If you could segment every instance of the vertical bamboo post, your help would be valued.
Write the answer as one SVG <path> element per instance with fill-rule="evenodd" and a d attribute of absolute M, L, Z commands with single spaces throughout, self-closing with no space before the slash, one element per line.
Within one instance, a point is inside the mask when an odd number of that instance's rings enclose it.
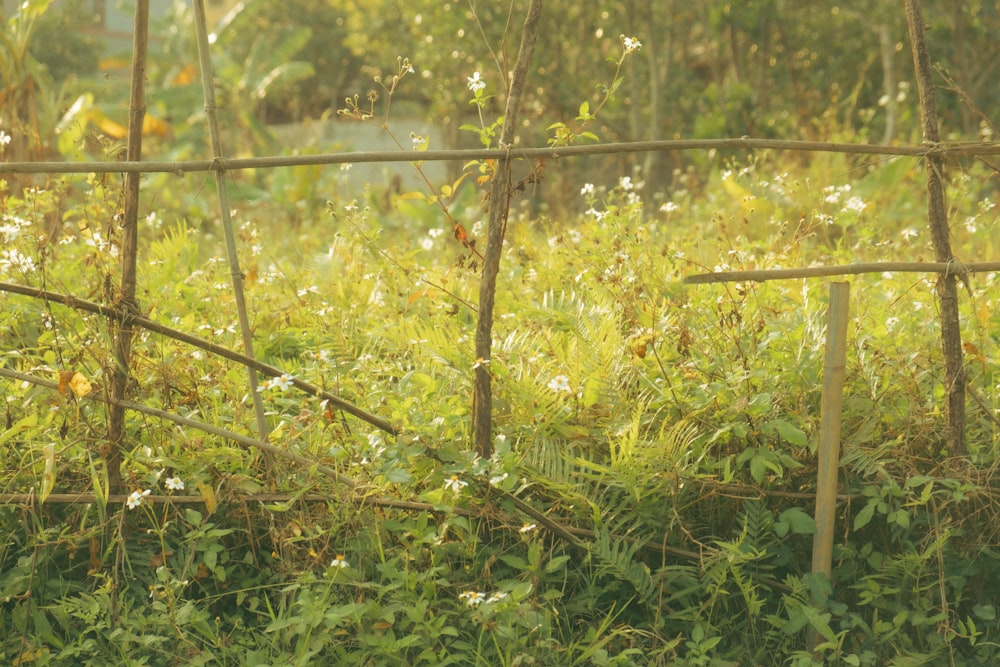
<path fill-rule="evenodd" d="M 134 329 L 130 316 L 138 314 L 137 291 L 137 237 L 140 173 L 130 172 L 125 175 L 124 207 L 121 226 L 122 277 L 115 307 L 123 316 L 119 319 L 112 318 L 111 329 L 114 333 L 113 361 L 109 381 L 110 396 L 120 401 L 126 399 L 129 385 L 131 352 Z M 126 160 L 140 162 L 142 154 L 142 134 L 145 112 L 145 82 L 147 53 L 149 0 L 138 0 L 135 7 L 131 82 Z M 125 408 L 113 403 L 109 410 L 108 440 L 100 449 L 107 468 L 109 493 L 120 493 L 122 489 L 121 468 L 121 448 L 125 435 Z"/>
<path fill-rule="evenodd" d="M 846 344 L 849 315 L 849 300 L 850 284 L 845 282 L 832 282 L 830 288 L 823 384 L 822 387 L 815 518 L 816 530 L 814 537 L 812 560 L 812 573 L 823 574 L 829 579 L 832 573 L 832 555 L 838 482 L 842 398 L 846 364 Z M 818 642 L 818 637 L 813 637 L 814 644 Z"/>
<path fill-rule="evenodd" d="M 214 169 L 222 223 L 224 230 L 226 248 L 244 353 L 248 357 L 254 358 L 252 335 L 244 293 L 243 274 L 240 268 L 226 185 L 226 171 L 219 169 Z M 214 74 L 211 62 L 205 15 L 204 0 L 194 0 L 193 5 L 201 76 L 205 108 L 212 148 L 213 157 L 217 159 L 224 157 L 221 142 L 214 91 Z M 254 406 L 259 440 L 267 441 L 269 431 L 262 399 L 257 389 L 257 374 L 253 367 L 247 366 L 249 390 Z M 271 462 L 271 455 L 264 453 L 265 461 Z"/>
<path fill-rule="evenodd" d="M 966 455 L 964 436 L 966 419 L 966 375 L 964 366 L 958 298 L 957 279 L 963 280 L 968 289 L 968 279 L 964 271 L 938 273 L 936 284 L 940 314 L 942 349 L 945 371 L 946 446 L 952 455 Z M 919 0 L 904 1 L 916 77 L 922 132 L 925 145 L 935 146 L 940 140 L 931 65 L 925 37 L 924 23 Z M 951 249 L 944 174 L 944 157 L 930 153 L 925 158 L 928 221 L 936 262 L 947 263 L 956 261 Z"/>

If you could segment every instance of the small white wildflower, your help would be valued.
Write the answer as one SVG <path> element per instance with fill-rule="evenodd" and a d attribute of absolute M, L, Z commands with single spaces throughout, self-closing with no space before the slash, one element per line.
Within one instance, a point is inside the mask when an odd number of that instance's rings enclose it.
<path fill-rule="evenodd" d="M 852 196 L 845 201 L 842 211 L 846 212 L 850 211 L 859 213 L 865 210 L 867 203 L 857 196 Z"/>
<path fill-rule="evenodd" d="M 182 479 L 178 476 L 174 476 L 166 479 L 164 483 L 166 488 L 169 490 L 173 490 L 180 491 L 185 489 L 185 485 Z"/>
<path fill-rule="evenodd" d="M 465 591 L 459 595 L 459 599 L 464 600 L 468 606 L 473 607 L 477 606 L 486 600 L 486 594 L 478 591 Z"/>
<path fill-rule="evenodd" d="M 128 496 L 127 505 L 129 509 L 134 509 L 140 506 L 143 498 L 150 495 L 151 491 L 147 489 L 142 491 L 134 491 Z"/>
<path fill-rule="evenodd" d="M 901 236 L 905 239 L 910 239 L 914 238 L 918 236 L 918 232 L 913 228 L 909 227 L 900 231 Z"/>
<path fill-rule="evenodd" d="M 471 91 L 475 93 L 484 89 L 485 89 L 486 85 L 485 81 L 481 78 L 480 71 L 475 71 L 472 77 L 467 77 L 468 87 Z"/>
<path fill-rule="evenodd" d="M 341 569 L 350 567 L 349 563 L 346 560 L 344 555 L 337 554 L 331 562 L 330 566 L 332 567 Z"/>
<path fill-rule="evenodd" d="M 490 486 L 497 486 L 507 479 L 509 474 L 505 472 L 504 473 L 490 477 L 489 482 Z"/>
<path fill-rule="evenodd" d="M 12 141 L 12 137 L 2 130 L 0 130 L 0 146 L 4 146 L 8 145 Z"/>
<path fill-rule="evenodd" d="M 593 183 L 585 183 L 582 187 L 580 193 L 583 196 L 592 195 L 595 191 L 595 187 Z"/>
<path fill-rule="evenodd" d="M 459 479 L 457 475 L 453 475 L 447 480 L 446 480 L 444 485 L 446 490 L 450 490 L 457 494 L 460 493 L 463 488 L 468 485 L 468 482 Z"/>
<path fill-rule="evenodd" d="M 519 533 L 525 534 L 530 532 L 536 529 L 537 525 L 533 523 L 530 524 L 526 523 L 519 529 Z"/>
<path fill-rule="evenodd" d="M 283 374 L 271 381 L 272 386 L 282 391 L 286 391 L 292 387 L 292 383 L 294 376 L 287 374 Z"/>
<path fill-rule="evenodd" d="M 609 213 L 606 211 L 598 211 L 592 207 L 584 212 L 588 215 L 592 215 L 598 223 L 604 218 Z"/>
<path fill-rule="evenodd" d="M 569 378 L 564 375 L 559 375 L 552 378 L 547 384 L 548 388 L 554 391 L 571 393 L 572 391 L 569 382 Z"/>
<path fill-rule="evenodd" d="M 626 54 L 632 53 L 637 50 L 641 48 L 642 44 L 639 40 L 633 37 L 628 37 L 623 34 L 620 37 L 623 43 L 624 48 Z"/>
<path fill-rule="evenodd" d="M 671 213 L 676 211 L 680 208 L 677 204 L 671 201 L 672 202 L 667 202 L 662 205 L 659 209 L 660 212 L 667 213 Z"/>

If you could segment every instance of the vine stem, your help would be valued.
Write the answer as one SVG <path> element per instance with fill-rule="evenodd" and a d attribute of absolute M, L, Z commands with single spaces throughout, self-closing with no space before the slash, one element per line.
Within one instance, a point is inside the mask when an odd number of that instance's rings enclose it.
<path fill-rule="evenodd" d="M 542 8 L 542 0 L 531 0 L 522 30 L 521 42 L 505 105 L 504 119 L 499 141 L 500 148 L 507 149 L 506 154 L 498 158 L 490 187 L 487 246 L 484 254 L 475 342 L 476 359 L 472 411 L 472 434 L 475 447 L 479 455 L 485 458 L 492 454 L 492 377 L 488 363 L 491 357 L 493 317 L 497 279 L 508 217 L 511 191 L 510 174 L 510 149 L 513 144 L 519 106 L 527 77 L 528 69 L 537 37 L 537 27 Z"/>

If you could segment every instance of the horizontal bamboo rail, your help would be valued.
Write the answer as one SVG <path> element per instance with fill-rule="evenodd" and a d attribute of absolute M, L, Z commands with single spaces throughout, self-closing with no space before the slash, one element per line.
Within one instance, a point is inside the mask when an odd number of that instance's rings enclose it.
<path fill-rule="evenodd" d="M 42 173 L 59 174 L 82 173 L 172 173 L 179 175 L 192 172 L 225 171 L 264 168 L 363 163 L 458 161 L 497 159 L 501 157 L 556 160 L 567 157 L 631 153 L 718 150 L 768 150 L 806 152 L 818 152 L 922 158 L 933 156 L 952 158 L 1000 155 L 1000 142 L 960 142 L 918 146 L 890 146 L 870 144 L 744 138 L 727 139 L 679 140 L 661 140 L 611 143 L 553 148 L 467 149 L 415 151 L 383 151 L 324 153 L 308 155 L 225 158 L 174 161 L 108 162 L 18 162 L 0 163 L 0 173 Z"/>
<path fill-rule="evenodd" d="M 761 282 L 769 280 L 837 276 L 857 274 L 891 272 L 916 272 L 944 274 L 962 277 L 969 273 L 1000 271 L 1000 262 L 983 262 L 971 263 L 949 262 L 870 262 L 849 264 L 798 268 L 724 271 L 686 276 L 682 282 L 689 284 L 699 284 L 733 282 Z"/>

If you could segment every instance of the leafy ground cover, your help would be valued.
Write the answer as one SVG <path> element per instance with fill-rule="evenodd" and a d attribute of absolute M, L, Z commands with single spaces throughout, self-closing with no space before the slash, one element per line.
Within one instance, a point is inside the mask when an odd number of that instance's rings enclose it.
<path fill-rule="evenodd" d="M 826 291 L 823 279 L 688 287 L 682 277 L 711 270 L 933 258 L 924 227 L 919 164 L 906 158 L 870 164 L 820 157 L 807 166 L 770 155 L 717 170 L 676 172 L 670 191 L 654 194 L 633 178 L 579 185 L 575 213 L 512 213 L 498 295 L 494 353 L 496 452 L 488 461 L 474 456 L 468 444 L 473 348 L 477 255 L 457 242 L 439 210 L 404 197 L 380 211 L 372 201 L 336 202 L 291 214 L 263 192 L 234 186 L 257 355 L 287 375 L 260 379 L 275 445 L 313 464 L 275 459 L 195 427 L 132 411 L 123 476 L 134 493 L 124 502 L 109 502 L 101 452 L 107 411 L 93 399 L 105 385 L 113 331 L 105 318 L 42 299 L 2 293 L 3 369 L 51 381 L 56 387 L 6 377 L 0 384 L 7 419 L 0 440 L 4 494 L 34 494 L 34 502 L 0 506 L 0 650 L 8 664 L 679 665 L 984 665 L 998 657 L 996 506 L 998 313 L 995 275 L 976 275 L 962 304 L 971 389 L 968 460 L 944 456 L 941 372 L 932 280 L 919 274 L 853 276 L 838 536 L 832 582 L 809 574 Z M 114 178 L 50 181 L 4 198 L 0 279 L 103 303 L 112 294 L 118 270 L 115 218 L 121 193 Z M 236 350 L 239 346 L 226 263 L 205 182 L 192 186 L 151 176 L 140 266 L 140 308 L 150 320 Z M 151 331 L 135 342 L 133 400 L 178 416 L 253 437 L 253 411 L 242 366 Z M 997 258 L 996 195 L 972 166 L 950 182 L 956 254 L 967 261 Z M 394 436 L 297 389 L 295 379 L 330 391 L 399 428 Z M 475 239 L 482 235 L 480 194 L 466 186 L 451 209 Z M 93 493 L 85 503 L 40 502 L 59 493 Z"/>

